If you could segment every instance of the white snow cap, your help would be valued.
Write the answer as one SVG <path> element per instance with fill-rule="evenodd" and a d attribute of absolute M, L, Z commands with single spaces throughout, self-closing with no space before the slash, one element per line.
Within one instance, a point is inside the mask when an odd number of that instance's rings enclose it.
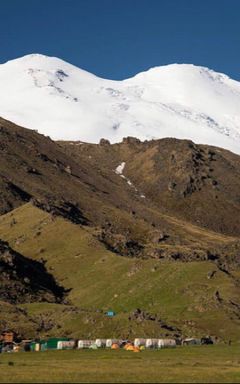
<path fill-rule="evenodd" d="M 113 142 L 120 142 L 123 137 L 130 136 L 136 137 L 141 140 L 158 138 L 171 137 L 182 139 L 190 139 L 197 143 L 209 144 L 225 148 L 240 154 L 240 83 L 223 74 L 215 72 L 207 68 L 186 64 L 175 64 L 153 68 L 145 72 L 140 73 L 132 78 L 121 81 L 115 81 L 103 79 L 78 68 L 57 58 L 36 54 L 32 54 L 0 65 L 0 116 L 31 129 L 35 129 L 53 139 L 76 140 L 87 142 L 98 143 L 101 138 L 105 138 Z"/>

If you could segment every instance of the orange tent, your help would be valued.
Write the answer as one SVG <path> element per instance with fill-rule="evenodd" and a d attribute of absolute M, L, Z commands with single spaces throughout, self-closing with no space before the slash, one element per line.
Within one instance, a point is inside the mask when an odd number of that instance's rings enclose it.
<path fill-rule="evenodd" d="M 133 351 L 134 350 L 134 346 L 132 344 L 128 344 L 125 346 L 125 350 L 129 351 Z"/>
<path fill-rule="evenodd" d="M 133 347 L 133 352 L 140 352 L 140 348 L 138 347 Z"/>
<path fill-rule="evenodd" d="M 118 344 L 117 343 L 113 343 L 111 347 L 111 349 L 116 350 L 120 348 Z"/>

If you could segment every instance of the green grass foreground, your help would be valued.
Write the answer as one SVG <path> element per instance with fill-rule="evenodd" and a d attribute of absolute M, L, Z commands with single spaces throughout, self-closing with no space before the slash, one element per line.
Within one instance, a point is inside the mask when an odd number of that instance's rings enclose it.
<path fill-rule="evenodd" d="M 121 350 L 85 350 L 34 352 L 30 353 L 0 354 L 0 382 L 57 382 L 66 383 L 82 382 L 129 383 L 140 382 L 149 383 L 172 382 L 217 383 L 240 383 L 240 346 L 215 345 L 211 346 L 180 347 L 170 350 L 145 351 L 138 353 Z"/>

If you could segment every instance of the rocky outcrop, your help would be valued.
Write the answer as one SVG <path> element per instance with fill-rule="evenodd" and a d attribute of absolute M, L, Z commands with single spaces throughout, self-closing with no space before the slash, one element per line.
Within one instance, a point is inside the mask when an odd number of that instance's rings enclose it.
<path fill-rule="evenodd" d="M 117 234 L 110 231 L 104 230 L 103 229 L 98 237 L 99 240 L 105 244 L 108 249 L 114 252 L 123 256 L 134 257 L 140 257 L 142 256 L 142 252 L 144 249 L 144 245 L 124 234 Z"/>
<path fill-rule="evenodd" d="M 174 337 L 178 337 L 177 338 L 181 337 L 182 333 L 182 331 L 177 327 L 173 325 L 169 325 L 156 314 L 152 314 L 143 310 L 139 308 L 135 309 L 130 315 L 128 319 L 130 321 L 134 320 L 141 323 L 142 322 L 147 321 L 156 322 L 159 326 L 160 327 L 162 332 L 164 332 L 165 336 L 170 336 L 173 332 Z"/>
<path fill-rule="evenodd" d="M 61 216 L 67 219 L 76 224 L 87 225 L 89 224 L 89 221 L 84 216 L 81 211 L 77 206 L 76 204 L 66 201 L 60 200 L 49 200 L 31 199 L 32 204 L 37 207 L 47 212 L 52 214 L 54 216 Z"/>

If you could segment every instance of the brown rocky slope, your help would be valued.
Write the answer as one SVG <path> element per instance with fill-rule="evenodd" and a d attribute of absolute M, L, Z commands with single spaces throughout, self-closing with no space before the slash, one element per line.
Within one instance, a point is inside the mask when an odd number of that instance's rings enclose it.
<path fill-rule="evenodd" d="M 240 244 L 240 157 L 228 151 L 218 148 L 195 144 L 186 140 L 167 139 L 145 142 L 132 138 L 125 138 L 122 143 L 111 145 L 103 139 L 99 145 L 76 142 L 54 142 L 49 138 L 1 119 L 0 124 L 1 157 L 0 166 L 0 212 L 3 214 L 31 200 L 35 205 L 55 215 L 61 215 L 79 225 L 89 225 L 95 228 L 95 235 L 110 249 L 119 254 L 127 256 L 178 259 L 185 261 L 192 260 L 217 260 L 223 268 L 239 264 Z M 116 173 L 116 168 L 124 162 L 125 164 L 122 175 Z"/>

